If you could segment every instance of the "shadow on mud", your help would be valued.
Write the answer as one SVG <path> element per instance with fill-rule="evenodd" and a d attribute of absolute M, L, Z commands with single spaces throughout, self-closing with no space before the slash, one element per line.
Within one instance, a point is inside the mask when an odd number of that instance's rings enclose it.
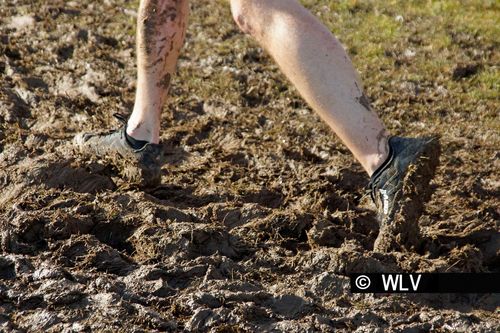
<path fill-rule="evenodd" d="M 174 204 L 180 208 L 197 207 L 205 206 L 209 203 L 214 202 L 223 202 L 231 199 L 213 194 L 205 195 L 198 195 L 194 194 L 196 187 L 190 186 L 168 185 L 162 185 L 148 192 L 148 194 L 158 199 L 169 203 Z"/>
<path fill-rule="evenodd" d="M 38 179 L 48 187 L 56 189 L 69 189 L 81 193 L 94 193 L 116 189 L 116 186 L 108 175 L 107 177 L 104 172 L 105 167 L 99 166 L 100 171 L 86 169 L 76 166 L 72 166 L 70 161 L 63 161 L 53 162 L 45 166 L 36 168 L 33 175 L 33 179 Z M 94 165 L 95 170 L 96 165 Z"/>

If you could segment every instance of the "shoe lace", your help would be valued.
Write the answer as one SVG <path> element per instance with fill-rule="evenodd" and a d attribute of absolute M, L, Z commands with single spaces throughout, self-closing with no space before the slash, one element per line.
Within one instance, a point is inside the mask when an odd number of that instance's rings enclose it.
<path fill-rule="evenodd" d="M 368 196 L 369 193 L 372 200 L 375 204 L 378 209 L 378 206 L 376 198 L 377 188 L 380 183 L 382 171 L 383 172 L 385 171 L 392 161 L 394 157 L 394 150 L 391 144 L 389 138 L 389 149 L 388 156 L 386 160 L 374 173 L 370 181 L 367 186 L 365 192 Z"/>
<path fill-rule="evenodd" d="M 367 195 L 369 194 L 372 200 L 378 208 L 378 206 L 376 198 L 376 191 L 377 187 L 380 182 L 379 177 L 376 178 L 371 180 L 368 184 L 365 190 L 365 194 Z"/>
<path fill-rule="evenodd" d="M 128 119 L 127 115 L 116 112 L 112 114 L 114 115 L 113 116 L 119 121 L 123 124 L 126 124 L 128 120 Z"/>

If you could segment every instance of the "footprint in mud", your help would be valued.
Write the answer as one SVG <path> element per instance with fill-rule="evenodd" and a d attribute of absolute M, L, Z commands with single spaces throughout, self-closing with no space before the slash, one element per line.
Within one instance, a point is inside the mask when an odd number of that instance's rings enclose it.
<path fill-rule="evenodd" d="M 331 217 L 327 219 L 320 218 L 315 220 L 311 228 L 307 230 L 307 237 L 308 243 L 312 248 L 316 248 L 324 246 L 340 248 L 346 240 L 355 240 L 360 242 L 363 246 L 365 250 L 369 250 L 373 249 L 373 244 L 378 233 L 378 223 L 372 211 L 359 208 L 355 208 L 349 212 L 338 212 L 335 217 Z M 352 213 L 355 212 L 354 218 Z"/>
<path fill-rule="evenodd" d="M 15 262 L 6 257 L 0 257 L 0 280 L 12 279 L 16 277 L 15 266 Z"/>
<path fill-rule="evenodd" d="M 33 158 L 27 158 L 13 168 L 10 172 L 11 183 L 42 184 L 50 188 L 61 189 L 70 189 L 76 192 L 85 193 L 94 193 L 102 191 L 115 189 L 116 187 L 112 180 L 108 177 L 88 171 L 72 164 L 72 161 L 55 154 L 46 154 L 46 155 Z"/>
<path fill-rule="evenodd" d="M 245 245 L 234 236 L 228 233 L 226 230 L 212 227 L 201 227 L 180 233 L 182 237 L 189 240 L 188 250 L 191 255 L 198 256 L 209 256 L 215 253 L 219 253 L 222 255 L 232 258 L 239 258 L 244 253 L 246 249 Z"/>
<path fill-rule="evenodd" d="M 318 247 L 306 252 L 295 260 L 294 265 L 302 267 L 302 270 L 311 274 L 321 274 L 324 272 L 329 272 L 333 274 L 346 275 L 353 273 L 372 272 L 380 272 L 401 271 L 398 267 L 398 258 L 392 254 L 371 253 L 366 251 L 361 244 L 355 238 L 344 242 L 339 248 L 327 247 Z"/>
<path fill-rule="evenodd" d="M 11 212 L 11 219 L 8 221 L 0 221 L 0 249 L 6 253 L 31 254 L 41 250 L 45 250 L 47 246 L 47 241 L 45 233 L 45 228 L 47 224 L 46 216 L 42 216 L 38 213 L 28 212 Z"/>
<path fill-rule="evenodd" d="M 236 321 L 257 323 L 261 325 L 270 325 L 277 319 L 295 319 L 306 314 L 314 308 L 308 300 L 292 293 L 282 292 L 276 295 L 267 292 L 263 286 L 249 282 L 221 280 L 204 282 L 196 292 L 185 294 L 176 300 L 177 302 L 187 304 L 187 313 L 192 314 L 187 326 L 190 331 L 205 330 L 218 322 L 222 322 L 229 317 L 237 317 Z"/>
<path fill-rule="evenodd" d="M 252 193 L 245 195 L 243 199 L 245 202 L 256 203 L 269 208 L 277 208 L 281 206 L 283 202 L 284 198 L 282 194 L 276 191 L 270 190 L 263 187 L 260 191 Z"/>
<path fill-rule="evenodd" d="M 313 247 L 329 246 L 330 247 L 340 247 L 344 241 L 351 233 L 346 227 L 339 223 L 335 223 L 331 221 L 321 220 L 315 222 L 312 228 L 307 231 L 308 243 Z"/>
<path fill-rule="evenodd" d="M 200 210 L 200 214 L 201 220 L 214 223 L 218 225 L 225 225 L 229 230 L 246 224 L 257 219 L 262 219 L 271 213 L 271 210 L 254 203 L 245 203 L 242 205 L 236 205 L 232 203 L 211 203 L 201 209 Z"/>
<path fill-rule="evenodd" d="M 114 190 L 116 187 L 112 180 L 108 177 L 102 175 L 91 173 L 79 167 L 73 167 L 67 163 L 62 162 L 60 163 L 53 163 L 39 169 L 38 168 L 34 170 L 34 179 L 44 179 L 44 184 L 49 187 L 54 188 L 64 188 L 71 189 L 76 192 L 87 193 L 94 193 L 109 190 Z"/>
<path fill-rule="evenodd" d="M 29 106 L 18 94 L 10 89 L 6 88 L 0 88 L 0 105 L 3 105 L 0 108 L 0 119 L 8 123 L 14 123 L 19 121 L 24 118 L 28 118 L 31 117 L 31 114 Z"/>
<path fill-rule="evenodd" d="M 248 241 L 259 239 L 260 240 L 274 239 L 281 240 L 291 239 L 297 241 L 305 241 L 307 238 L 306 231 L 311 227 L 313 219 L 312 215 L 297 213 L 274 212 L 264 218 L 256 219 L 249 223 L 235 229 L 235 234 L 237 234 Z"/>
<path fill-rule="evenodd" d="M 131 271 L 134 267 L 131 261 L 116 250 L 107 245 L 101 243 L 98 239 L 91 235 L 82 235 L 80 236 L 72 237 L 64 242 L 57 251 L 58 263 L 65 266 L 82 268 L 83 269 L 96 269 L 102 272 L 106 272 L 119 275 L 124 275 Z"/>
<path fill-rule="evenodd" d="M 165 201 L 170 203 L 177 207 L 181 208 L 194 207 L 200 207 L 208 204 L 212 202 L 218 202 L 227 198 L 222 198 L 216 194 L 202 195 L 199 196 L 193 193 L 197 190 L 193 187 L 173 185 L 163 185 L 156 188 L 148 193 L 157 199 Z"/>
<path fill-rule="evenodd" d="M 164 226 L 150 224 L 142 226 L 136 230 L 129 240 L 134 249 L 134 259 L 141 261 L 157 260 L 161 258 L 192 259 L 202 256 L 208 256 L 218 253 L 223 256 L 231 258 L 239 258 L 249 251 L 249 247 L 236 236 L 229 234 L 226 230 L 203 224 L 185 223 L 170 223 Z"/>

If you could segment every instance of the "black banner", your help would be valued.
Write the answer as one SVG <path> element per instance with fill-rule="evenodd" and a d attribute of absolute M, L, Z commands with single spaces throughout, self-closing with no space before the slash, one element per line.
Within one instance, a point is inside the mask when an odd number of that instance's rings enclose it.
<path fill-rule="evenodd" d="M 356 293 L 500 293 L 500 273 L 369 273 L 361 274 L 350 274 L 350 280 L 351 292 Z"/>

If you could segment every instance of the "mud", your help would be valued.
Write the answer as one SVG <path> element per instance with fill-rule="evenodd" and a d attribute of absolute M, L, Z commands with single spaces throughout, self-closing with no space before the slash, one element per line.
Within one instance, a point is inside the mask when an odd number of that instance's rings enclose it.
<path fill-rule="evenodd" d="M 162 138 L 167 154 L 160 187 L 145 191 L 127 185 L 111 166 L 79 156 L 70 143 L 76 132 L 116 128 L 113 112 L 131 112 L 135 87 L 134 11 L 124 1 L 52 2 L 6 0 L 0 6 L 0 332 L 141 331 L 280 332 L 383 332 L 470 331 L 494 332 L 500 325 L 498 295 L 396 295 L 350 294 L 348 273 L 358 272 L 499 272 L 499 137 L 481 121 L 491 116 L 484 107 L 473 116 L 460 108 L 446 109 L 457 102 L 451 94 L 428 105 L 432 110 L 387 114 L 412 99 L 424 104 L 437 93 L 424 85 L 420 94 L 393 86 L 393 95 L 374 89 L 368 93 L 392 130 L 404 122 L 406 135 L 440 134 L 443 145 L 441 165 L 431 186 L 436 190 L 420 221 L 421 241 L 416 249 L 379 253 L 372 251 L 378 230 L 374 209 L 364 191 L 368 178 L 341 143 L 289 87 L 270 58 L 238 32 L 226 7 L 206 1 L 192 3 L 192 16 L 177 76 L 171 79 L 171 97 L 162 116 Z M 473 67 L 461 66 L 450 72 L 448 78 L 466 86 L 458 77 L 474 76 Z M 493 48 L 474 42 L 486 59 Z M 454 128 L 442 125 L 453 118 Z M 430 114 L 442 114 L 444 121 Z"/>
<path fill-rule="evenodd" d="M 371 106 L 370 105 L 370 101 L 367 96 L 363 93 L 361 96 L 356 98 L 359 104 L 363 106 L 368 112 L 372 112 Z M 357 87 L 357 84 L 356 85 Z"/>
<path fill-rule="evenodd" d="M 157 83 L 157 87 L 163 88 L 164 90 L 168 91 L 169 87 L 170 87 L 171 75 L 172 74 L 168 73 L 164 75 L 161 80 Z"/>

